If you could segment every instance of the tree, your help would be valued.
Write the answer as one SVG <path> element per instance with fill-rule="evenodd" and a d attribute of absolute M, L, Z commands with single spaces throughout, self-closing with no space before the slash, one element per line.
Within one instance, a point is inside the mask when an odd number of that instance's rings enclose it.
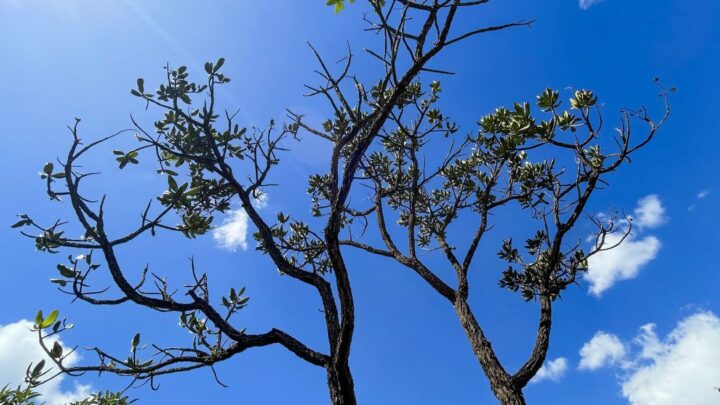
<path fill-rule="evenodd" d="M 54 312 L 46 319 L 39 313 L 35 323 L 40 342 L 60 373 L 77 375 L 90 371 L 105 372 L 153 382 L 158 376 L 212 366 L 251 348 L 277 344 L 311 364 L 325 368 L 330 396 L 334 404 L 356 404 L 349 359 L 354 326 L 354 303 L 347 265 L 341 249 L 341 233 L 347 229 L 352 212 L 347 203 L 356 174 L 363 166 L 369 148 L 394 115 L 422 95 L 418 79 L 421 72 L 442 73 L 426 66 L 435 56 L 450 45 L 478 34 L 531 24 L 524 21 L 482 28 L 453 37 L 450 31 L 457 13 L 485 2 L 436 1 L 429 4 L 406 1 L 386 2 L 373 0 L 368 3 L 375 16 L 370 28 L 382 35 L 382 51 L 369 51 L 387 70 L 367 91 L 358 78 L 349 74 L 353 53 L 348 53 L 341 74 L 334 76 L 315 48 L 323 84 L 311 88 L 311 94 L 326 97 L 335 116 L 320 130 L 311 129 L 299 114 L 289 113 L 290 122 L 279 127 L 272 120 L 266 130 L 248 129 L 235 123 L 233 114 L 225 112 L 222 118 L 216 109 L 216 91 L 231 80 L 220 72 L 225 60 L 205 64 L 206 80 L 200 83 L 191 82 L 186 67 L 167 68 L 167 80 L 154 94 L 145 90 L 144 80 L 139 78 L 132 94 L 164 112 L 151 133 L 133 119 L 140 146 L 127 151 L 114 150 L 120 169 L 139 162 L 141 152 L 149 152 L 157 161 L 159 174 L 167 177 L 168 190 L 156 199 L 162 206 L 154 212 L 151 201 L 143 211 L 138 228 L 116 237 L 106 227 L 104 208 L 106 196 L 93 201 L 81 191 L 81 181 L 95 173 L 82 170 L 79 160 L 100 145 L 127 131 L 84 143 L 79 130 L 80 118 L 69 128 L 73 141 L 59 168 L 47 162 L 41 173 L 51 200 L 68 199 L 85 237 L 76 240 L 64 234 L 64 220 L 48 225 L 39 223 L 24 213 L 14 226 L 36 228 L 42 236 L 27 233 L 40 251 L 54 253 L 62 249 L 79 250 L 85 253 L 57 266 L 60 278 L 50 280 L 76 299 L 95 305 L 116 305 L 129 302 L 158 311 L 179 313 L 181 326 L 193 334 L 192 344 L 185 346 L 157 347 L 155 358 L 143 357 L 140 333 L 132 339 L 131 353 L 127 360 L 95 347 L 98 364 L 72 367 L 63 364 L 69 354 L 45 344 L 48 337 L 64 332 L 69 325 Z M 221 310 L 211 303 L 207 274 L 198 274 L 192 261 L 192 281 L 182 297 L 162 277 L 146 269 L 138 282 L 132 283 L 115 252 L 118 246 L 128 244 L 145 233 L 179 232 L 192 239 L 212 229 L 213 215 L 228 210 L 232 201 L 237 199 L 258 231 L 254 234 L 259 249 L 267 255 L 282 274 L 313 288 L 321 298 L 329 348 L 328 354 L 313 349 L 278 328 L 254 335 L 232 324 L 232 317 L 248 303 L 243 289 L 230 288 L 221 299 Z M 273 224 L 252 205 L 271 185 L 271 169 L 278 164 L 285 142 L 302 130 L 321 137 L 334 145 L 329 172 L 311 177 L 309 187 L 314 197 L 313 213 L 327 219 L 319 228 L 281 213 Z M 104 264 L 120 295 L 108 296 L 107 289 L 92 291 L 92 277 Z M 424 22 L 414 34 L 406 27 L 412 16 L 421 17 Z M 348 81 L 354 86 L 357 104 L 352 106 L 345 94 Z M 148 277 L 154 278 L 154 291 L 144 290 Z M 181 225 L 168 225 L 171 218 L 179 218 Z M 327 2 L 342 10 L 342 2 Z M 193 100 L 205 96 L 204 102 Z"/>
<path fill-rule="evenodd" d="M 371 81 L 352 74 L 352 51 L 346 55 L 337 74 L 313 47 L 323 84 L 308 87 L 311 95 L 326 98 L 332 116 L 317 127 L 295 112 L 288 112 L 288 123 L 279 126 L 273 121 L 263 130 L 240 127 L 232 113 L 216 111 L 217 91 L 230 80 L 221 71 L 225 59 L 205 64 L 206 81 L 191 82 L 187 67 L 167 68 L 167 81 L 155 92 L 146 91 L 143 78 L 131 93 L 162 113 L 151 132 L 132 119 L 140 146 L 113 152 L 120 168 L 139 163 L 142 154 L 157 161 L 159 175 L 167 177 L 167 189 L 157 200 L 161 206 L 155 211 L 149 202 L 137 228 L 118 237 L 110 234 L 103 209 L 106 197 L 93 201 L 81 191 L 81 181 L 94 173 L 81 169 L 80 158 L 126 131 L 85 143 L 80 136 L 79 119 L 70 128 L 72 145 L 58 168 L 50 162 L 42 168 L 48 196 L 54 200 L 68 199 L 85 237 L 76 240 L 65 235 L 63 220 L 46 226 L 23 214 L 14 226 L 36 228 L 42 236 L 26 232 L 40 251 L 79 250 L 85 253 L 57 266 L 61 277 L 51 280 L 76 299 L 95 305 L 115 305 L 130 302 L 153 310 L 178 313 L 181 326 L 193 334 L 191 345 L 158 348 L 154 357 L 144 357 L 139 333 L 132 339 L 130 356 L 125 359 L 96 347 L 97 364 L 69 367 L 63 363 L 68 355 L 44 342 L 69 327 L 55 312 L 46 318 L 40 312 L 35 320 L 39 341 L 60 373 L 76 375 L 91 371 L 111 373 L 153 383 L 158 376 L 213 366 L 251 348 L 279 344 L 306 362 L 324 368 L 333 404 L 356 404 L 349 359 L 354 328 L 354 302 L 350 279 L 351 265 L 344 259 L 343 249 L 356 248 L 395 260 L 419 275 L 452 305 L 498 400 L 509 405 L 524 403 L 522 389 L 543 364 L 549 343 L 552 303 L 566 287 L 576 282 L 591 255 L 608 248 L 604 239 L 610 232 L 630 232 L 614 218 L 595 220 L 598 230 L 595 246 L 586 254 L 578 245 L 567 245 L 568 234 L 580 218 L 593 191 L 632 154 L 650 141 L 667 116 L 655 123 L 644 109 L 623 112 L 623 127 L 617 139 L 618 151 L 609 153 L 599 138 L 602 125 L 592 119 L 598 100 L 591 91 L 580 90 L 570 99 L 571 110 L 561 111 L 558 91 L 545 90 L 535 103 L 547 119 L 537 121 L 528 102 L 483 117 L 478 134 L 459 135 L 459 126 L 437 108 L 442 86 L 436 78 L 450 72 L 428 66 L 447 47 L 477 35 L 532 24 L 524 20 L 455 34 L 452 28 L 457 15 L 481 6 L 488 1 L 372 1 L 368 21 L 381 40 L 380 49 L 367 51 L 384 69 L 384 75 Z M 214 215 L 228 210 L 232 201 L 238 201 L 256 229 L 254 240 L 282 274 L 312 288 L 321 298 L 329 350 L 327 354 L 314 349 L 278 328 L 254 335 L 235 325 L 231 318 L 248 303 L 244 289 L 230 288 L 218 302 L 211 301 L 207 274 L 199 274 L 191 261 L 192 283 L 179 294 L 160 276 L 146 269 L 138 282 L 132 283 L 114 250 L 147 233 L 179 232 L 192 239 L 211 230 Z M 494 209 L 515 203 L 539 222 L 539 231 L 526 242 L 526 254 L 521 254 L 508 239 L 499 255 L 510 263 L 499 284 L 541 304 L 536 346 L 525 365 L 511 376 L 501 364 L 468 304 L 468 274 Z M 328 171 L 310 176 L 308 190 L 312 198 L 312 218 L 282 213 L 272 220 L 263 216 L 253 203 L 276 185 L 271 173 L 288 145 L 302 133 L 321 138 L 333 147 Z M 419 259 L 418 249 L 440 249 L 457 274 L 457 285 L 453 288 Z M 449 230 L 460 217 L 480 222 L 475 236 L 456 245 L 450 239 Z M 120 295 L 92 289 L 92 276 L 105 267 Z M 373 220 L 385 247 L 377 247 L 354 238 Z M 633 118 L 649 124 L 649 132 L 637 143 L 629 136 Z M 570 154 L 578 166 L 573 173 L 561 170 L 560 154 Z M 445 157 L 421 153 L 436 143 L 449 143 Z M 542 153 L 552 158 L 532 162 L 529 155 Z M 395 236 L 404 231 L 406 248 L 402 249 Z M 455 253 L 462 243 L 469 245 L 463 257 Z M 400 229 L 392 230 L 388 215 L 394 216 Z M 345 2 L 327 1 L 341 11 Z M 153 277 L 154 291 L 145 287 L 148 278 Z M 370 198 L 368 206 L 356 206 L 364 197 Z M 180 225 L 168 225 L 175 218 Z"/>
<path fill-rule="evenodd" d="M 525 404 L 522 390 L 543 365 L 549 345 L 552 322 L 552 305 L 567 287 L 578 282 L 591 256 L 618 246 L 631 232 L 631 219 L 600 215 L 588 217 L 595 226 L 594 240 L 587 252 L 582 248 L 582 240 L 570 240 L 570 233 L 580 220 L 593 193 L 607 182 L 603 179 L 630 159 L 631 155 L 649 143 L 670 114 L 666 89 L 661 89 L 666 108 L 659 121 L 652 121 L 645 108 L 622 111 L 621 127 L 609 148 L 605 137 L 600 137 L 603 121 L 596 95 L 586 90 L 576 91 L 569 101 L 570 109 L 562 110 L 559 92 L 548 89 L 538 96 L 535 105 L 545 119 L 536 118 L 529 103 L 516 103 L 512 109 L 500 108 L 480 120 L 478 133 L 456 138 L 448 147 L 447 156 L 434 166 L 423 151 L 436 144 L 437 134 L 452 134 L 457 126 L 433 106 L 441 90 L 438 82 L 432 82 L 427 93 L 416 92 L 408 101 L 408 108 L 390 118 L 397 126 L 390 131 L 380 131 L 379 146 L 361 159 L 362 176 L 356 180 L 371 189 L 369 206 L 348 209 L 350 216 L 375 223 L 385 246 L 373 246 L 351 239 L 340 242 L 368 252 L 393 259 L 417 274 L 452 305 L 495 395 L 503 404 Z M 526 362 L 512 375 L 502 365 L 468 303 L 470 289 L 468 275 L 474 268 L 476 252 L 485 235 L 494 225 L 492 213 L 514 203 L 532 221 L 537 222 L 537 230 L 519 250 L 510 237 L 502 243 L 498 256 L 508 264 L 499 281 L 499 286 L 521 294 L 524 300 L 538 302 L 540 311 L 534 347 Z M 452 287 L 427 266 L 416 251 L 420 249 L 440 250 L 457 277 L 456 286 Z M 461 220 L 478 224 L 473 235 L 452 234 L 453 225 Z M 646 131 L 636 139 L 632 133 L 634 119 L 646 124 Z M 610 243 L 606 236 L 618 233 L 620 242 Z M 404 234 L 406 248 L 402 249 L 398 234 Z M 393 229 L 388 212 L 392 213 L 398 229 Z M 416 116 L 408 121 L 408 109 Z M 563 162 L 576 165 L 568 169 Z"/>
<path fill-rule="evenodd" d="M 480 119 L 477 135 L 456 136 L 458 126 L 435 106 L 441 91 L 440 82 L 432 81 L 424 91 L 419 81 L 408 87 L 408 93 L 388 115 L 389 125 L 381 128 L 363 154 L 357 154 L 359 173 L 351 180 L 369 189 L 368 205 L 346 208 L 347 222 L 362 220 L 364 228 L 373 220 L 385 247 L 376 247 L 350 238 L 339 243 L 394 260 L 416 273 L 451 304 L 496 397 L 504 404 L 525 404 L 523 389 L 542 367 L 549 347 L 553 304 L 567 287 L 577 283 L 591 256 L 618 246 L 631 234 L 632 218 L 599 215 L 587 217 L 595 226 L 594 240 L 586 253 L 580 241 L 570 241 L 571 232 L 583 215 L 593 193 L 607 183 L 605 178 L 630 160 L 630 156 L 648 144 L 670 116 L 669 94 L 674 88 L 666 89 L 656 80 L 665 108 L 659 119 L 652 119 L 646 108 L 621 110 L 621 125 L 614 138 L 601 137 L 603 117 L 597 96 L 590 90 L 577 90 L 569 99 L 569 109 L 561 109 L 560 92 L 548 88 L 536 97 L 535 107 L 544 118 L 536 118 L 529 103 L 516 103 L 511 110 L 503 107 Z M 533 350 L 521 368 L 511 375 L 502 365 L 468 303 L 469 289 L 468 276 L 483 237 L 493 225 L 490 219 L 494 211 L 514 203 L 539 225 L 537 231 L 527 239 L 521 253 L 509 237 L 503 243 L 497 256 L 509 264 L 499 280 L 499 286 L 521 294 L 524 300 L 538 302 L 540 315 Z M 456 288 L 449 285 L 420 259 L 417 249 L 440 250 L 456 275 Z M 444 159 L 428 159 L 426 151 L 436 146 L 438 134 L 453 138 Z M 469 239 L 464 233 L 453 238 L 451 225 L 462 220 L 477 222 L 476 232 Z M 316 213 L 323 216 L 320 208 L 330 203 L 331 194 L 319 183 L 312 190 L 318 201 Z M 388 34 L 390 43 L 394 33 L 421 48 L 425 37 L 406 33 L 404 26 Z M 434 12 L 439 2 L 403 2 L 407 7 Z M 393 70 L 395 54 L 380 56 L 389 72 Z M 639 137 L 633 133 L 633 120 L 645 125 L 644 132 Z M 619 242 L 609 243 L 607 235 L 620 233 Z M 337 120 L 323 125 L 325 130 L 345 123 Z M 344 1 L 331 1 L 339 12 L 344 8 Z M 453 2 L 459 6 L 475 5 L 481 2 Z M 394 221 L 388 222 L 386 210 L 392 212 Z M 405 233 L 404 243 L 395 236 Z M 568 162 L 576 167 L 569 169 L 564 166 Z M 395 221 L 398 229 L 390 229 Z"/>

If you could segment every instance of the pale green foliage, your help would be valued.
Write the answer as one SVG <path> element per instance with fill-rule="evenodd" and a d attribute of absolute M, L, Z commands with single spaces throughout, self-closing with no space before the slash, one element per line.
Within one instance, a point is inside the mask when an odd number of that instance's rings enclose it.
<path fill-rule="evenodd" d="M 345 0 L 327 0 L 326 3 L 329 6 L 333 6 L 336 13 L 337 13 L 345 9 Z M 386 4 L 384 0 L 369 0 L 369 3 L 374 7 L 382 7 Z M 349 3 L 354 3 L 356 0 L 348 0 Z"/>
<path fill-rule="evenodd" d="M 40 405 L 44 404 L 41 395 L 27 385 L 23 387 L 20 386 L 12 390 L 6 386 L 0 390 L 0 404 L 5 405 Z M 117 393 L 106 391 L 104 392 L 92 393 L 89 397 L 79 401 L 68 402 L 66 405 L 129 405 L 135 402 L 135 400 L 131 400 L 122 393 Z"/>

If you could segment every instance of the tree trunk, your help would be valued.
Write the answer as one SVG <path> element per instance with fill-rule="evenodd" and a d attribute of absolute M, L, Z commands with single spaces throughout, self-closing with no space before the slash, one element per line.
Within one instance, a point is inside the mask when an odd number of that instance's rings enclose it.
<path fill-rule="evenodd" d="M 502 386 L 499 391 L 493 388 L 493 391 L 501 404 L 506 405 L 524 405 L 526 404 L 523 393 L 520 389 L 515 389 L 510 387 L 506 390 Z"/>
<path fill-rule="evenodd" d="M 516 387 L 511 377 L 501 365 L 493 350 L 490 342 L 488 341 L 474 316 L 470 310 L 468 304 L 464 300 L 458 299 L 455 304 L 455 310 L 462 326 L 471 344 L 472 349 L 484 371 L 490 383 L 491 388 L 494 394 L 501 404 L 506 405 L 525 405 L 525 400 L 521 389 Z"/>
<path fill-rule="evenodd" d="M 327 373 L 328 385 L 330 392 L 331 401 L 333 405 L 356 405 L 356 400 L 355 396 L 353 379 L 348 364 L 329 364 L 327 367 Z"/>

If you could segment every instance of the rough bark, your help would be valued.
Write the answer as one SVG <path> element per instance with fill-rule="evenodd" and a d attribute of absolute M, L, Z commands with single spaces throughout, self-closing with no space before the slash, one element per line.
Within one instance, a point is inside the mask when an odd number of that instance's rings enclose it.
<path fill-rule="evenodd" d="M 540 297 L 540 318 L 538 324 L 538 330 L 533 350 L 530 357 L 527 361 L 513 376 L 513 380 L 516 387 L 524 388 L 535 375 L 542 366 L 545 360 L 549 346 L 550 340 L 550 335 L 552 324 L 552 300 L 546 296 Z"/>
<path fill-rule="evenodd" d="M 524 405 L 525 403 L 521 388 L 516 387 L 511 376 L 503 367 L 495 354 L 489 341 L 488 341 L 468 305 L 466 301 L 458 299 L 454 306 L 459 320 L 462 326 L 465 331 L 473 351 L 490 383 L 491 389 L 498 400 L 504 405 Z"/>
<path fill-rule="evenodd" d="M 354 390 L 354 383 L 349 366 L 347 362 L 341 362 L 344 364 L 329 364 L 327 368 L 327 378 L 331 401 L 333 405 L 356 405 L 357 403 Z"/>

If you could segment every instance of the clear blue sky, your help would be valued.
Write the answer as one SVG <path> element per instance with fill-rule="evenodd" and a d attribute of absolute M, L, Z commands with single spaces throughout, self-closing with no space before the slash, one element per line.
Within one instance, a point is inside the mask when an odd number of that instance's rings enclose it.
<path fill-rule="evenodd" d="M 679 90 L 672 98 L 673 116 L 656 140 L 611 179 L 610 187 L 597 194 L 589 209 L 596 213 L 615 206 L 631 212 L 640 198 L 656 194 L 665 209 L 666 224 L 637 237 L 656 237 L 663 247 L 632 279 L 617 282 L 599 297 L 588 294 L 587 282 L 570 289 L 558 304 L 549 359 L 567 358 L 567 370 L 558 382 L 547 380 L 527 387 L 526 394 L 532 404 L 625 404 L 619 381 L 627 371 L 618 366 L 578 371 L 579 349 L 599 331 L 608 331 L 630 344 L 642 324 L 655 323 L 662 339 L 682 320 L 702 310 L 719 314 L 717 252 L 720 191 L 717 124 L 720 51 L 720 3 L 709 0 L 604 0 L 583 11 L 575 0 L 496 0 L 462 19 L 457 30 L 520 19 L 536 19 L 535 26 L 481 36 L 449 50 L 432 65 L 459 73 L 443 80 L 443 105 L 466 132 L 474 130 L 476 120 L 496 107 L 530 99 L 546 87 L 593 88 L 604 102 L 608 129 L 618 123 L 617 109 L 645 104 L 657 111 L 655 76 Z M 2 191 L 0 224 L 13 224 L 16 214 L 26 212 L 46 221 L 70 215 L 66 206 L 48 202 L 37 174 L 44 162 L 65 154 L 70 141 L 65 126 L 82 117 L 81 132 L 89 140 L 129 127 L 129 113 L 149 123 L 157 114 L 128 93 L 139 75 L 150 85 L 160 82 L 163 64 L 186 65 L 199 74 L 205 61 L 226 57 L 226 72 L 233 80 L 223 93 L 227 109 L 240 109 L 239 119 L 246 125 L 264 125 L 270 118 L 281 120 L 287 107 L 320 121 L 328 112 L 321 100 L 303 98 L 303 83 L 315 83 L 314 64 L 306 39 L 332 60 L 341 58 L 348 40 L 357 54 L 378 38 L 362 31 L 364 6 L 356 4 L 337 16 L 320 0 L 287 1 L 91 0 L 0 0 L 0 118 Z M 492 403 L 492 395 L 451 308 L 415 275 L 387 261 L 351 254 L 358 323 L 351 360 L 359 401 L 363 404 L 445 404 Z M 306 288 L 278 275 L 269 260 L 249 250 L 220 250 L 210 235 L 191 242 L 174 236 L 142 240 L 118 252 L 129 273 L 136 274 L 147 264 L 178 283 L 188 278 L 188 257 L 193 255 L 215 286 L 247 286 L 252 303 L 237 319 L 252 332 L 281 327 L 318 349 L 325 349 L 324 328 L 317 297 Z M 35 253 L 33 244 L 5 225 L 0 226 L 0 252 L 5 259 L 0 275 L 0 326 L 31 318 L 38 308 L 59 308 L 77 327 L 62 339 L 68 345 L 100 345 L 124 355 L 134 332 L 141 331 L 145 340 L 159 343 L 188 342 L 187 332 L 177 328 L 177 317 L 132 307 L 99 308 L 80 303 L 72 304 L 48 282 L 62 257 Z M 252 349 L 218 367 L 227 389 L 216 385 L 208 369 L 161 379 L 157 393 L 144 388 L 130 393 L 145 403 L 327 404 L 324 370 L 299 360 L 279 347 Z M 536 306 L 497 288 L 500 267 L 478 268 L 474 277 L 473 306 L 504 362 L 512 369 L 520 365 L 530 349 L 535 327 Z M 91 186 L 93 192 L 107 191 L 117 233 L 135 224 L 147 198 L 162 190 L 163 182 L 148 165 L 118 173 L 108 149 L 86 160 L 86 166 L 105 171 Z M 284 186 L 271 190 L 267 211 L 306 212 L 305 176 L 323 170 L 327 149 L 318 141 L 307 137 L 286 157 L 276 177 Z M 78 380 L 97 388 L 119 388 L 123 380 L 87 376 Z M 354 71 L 374 82 L 370 58 L 359 57 Z M 510 219 L 495 218 L 503 224 L 494 231 L 498 240 L 515 225 Z M 132 135 L 108 147 L 133 144 Z M 65 378 L 63 389 L 73 390 L 72 382 Z M 490 256 L 497 244 L 484 248 Z"/>

